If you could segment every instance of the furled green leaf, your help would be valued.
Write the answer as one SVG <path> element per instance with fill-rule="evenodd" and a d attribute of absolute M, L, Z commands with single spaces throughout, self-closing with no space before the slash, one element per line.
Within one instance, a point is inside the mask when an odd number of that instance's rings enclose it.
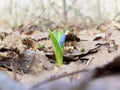
<path fill-rule="evenodd" d="M 52 34 L 51 30 L 48 30 L 49 32 L 50 37 L 52 41 L 54 48 L 55 55 L 58 67 L 59 65 L 60 67 L 63 63 L 63 47 L 62 49 L 56 37 L 58 36 L 55 37 L 53 33 Z M 60 36 L 60 33 L 59 34 Z"/>
<path fill-rule="evenodd" d="M 54 35 L 58 42 L 59 42 L 61 38 L 64 33 L 60 30 L 59 29 L 55 31 L 54 34 Z"/>

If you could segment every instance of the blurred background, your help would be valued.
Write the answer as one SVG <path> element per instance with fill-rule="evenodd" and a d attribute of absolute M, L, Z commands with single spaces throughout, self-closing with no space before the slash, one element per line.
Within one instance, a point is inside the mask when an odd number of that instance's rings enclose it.
<path fill-rule="evenodd" d="M 19 26 L 23 24 L 26 25 L 30 24 L 30 23 L 38 25 L 65 25 L 69 24 L 78 25 L 92 25 L 97 24 L 104 21 L 113 20 L 119 22 L 120 22 L 120 0 L 0 0 L 0 27 L 7 28 L 11 27 L 15 27 Z"/>

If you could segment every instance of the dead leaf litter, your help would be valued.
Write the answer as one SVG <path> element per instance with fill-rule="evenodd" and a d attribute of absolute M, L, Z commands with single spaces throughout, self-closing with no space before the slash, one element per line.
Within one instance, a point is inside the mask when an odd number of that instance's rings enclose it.
<path fill-rule="evenodd" d="M 45 31 L 37 30 L 42 28 L 36 26 L 32 27 L 30 27 L 26 30 L 0 30 L 0 70 L 4 72 L 6 72 L 15 80 L 15 76 L 18 81 L 22 83 L 25 87 L 30 88 L 30 90 L 44 90 L 42 89 L 49 90 L 62 90 L 78 90 L 82 88 L 81 90 L 92 90 L 93 88 L 97 88 L 96 90 L 98 90 L 97 86 L 105 80 L 105 81 L 109 81 L 108 78 L 110 78 L 110 85 L 112 84 L 112 80 L 116 81 L 115 75 L 120 73 L 119 68 L 120 57 L 118 57 L 120 54 L 120 46 L 119 48 L 120 42 L 120 25 L 115 22 L 111 21 L 108 23 L 102 23 L 97 26 L 89 29 L 83 29 L 78 31 L 74 29 L 74 32 L 70 31 L 67 37 L 64 49 L 64 63 L 61 67 L 57 67 L 55 56 L 53 50 L 53 46 L 48 34 L 49 33 Z M 46 81 L 44 80 L 49 80 L 50 82 L 43 83 L 42 86 L 40 83 Z M 104 89 L 101 90 L 106 90 L 103 88 L 106 88 L 108 84 L 105 86 L 100 86 Z M 82 70 L 87 70 L 87 72 L 79 72 Z M 88 72 L 88 77 L 83 75 Z M 44 45 L 44 48 L 41 48 L 40 45 Z M 60 87 L 59 84 L 63 85 L 63 87 Z M 56 77 L 57 77 L 61 77 L 57 79 Z M 53 81 L 52 80 L 56 79 L 57 80 Z M 107 90 L 111 90 L 113 89 L 109 89 Z M 118 58 L 114 59 L 116 57 L 117 57 Z"/>

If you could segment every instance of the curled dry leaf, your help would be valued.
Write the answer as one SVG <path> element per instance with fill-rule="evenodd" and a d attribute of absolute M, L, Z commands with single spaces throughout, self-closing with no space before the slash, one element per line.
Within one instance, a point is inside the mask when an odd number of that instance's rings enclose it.
<path fill-rule="evenodd" d="M 100 34 L 96 34 L 94 39 L 93 40 L 93 41 L 104 40 L 105 40 L 106 35 L 103 33 L 98 33 Z"/>
<path fill-rule="evenodd" d="M 4 46 L 9 48 L 10 49 L 17 49 L 20 54 L 24 52 L 24 46 L 18 32 L 16 32 L 12 34 L 7 36 L 7 37 L 4 38 L 3 42 Z"/>
<path fill-rule="evenodd" d="M 39 48 L 40 47 L 39 44 L 30 38 L 24 38 L 26 39 L 22 39 L 22 43 L 27 46 L 27 49 L 30 49 L 35 50 Z"/>
<path fill-rule="evenodd" d="M 48 33 L 46 32 L 41 32 L 37 30 L 35 30 L 33 34 L 29 37 L 32 37 L 30 38 L 36 41 L 45 40 L 48 38 Z"/>
<path fill-rule="evenodd" d="M 102 31 L 103 32 L 107 30 L 107 25 L 104 23 L 100 23 L 102 24 L 98 25 L 96 29 Z"/>

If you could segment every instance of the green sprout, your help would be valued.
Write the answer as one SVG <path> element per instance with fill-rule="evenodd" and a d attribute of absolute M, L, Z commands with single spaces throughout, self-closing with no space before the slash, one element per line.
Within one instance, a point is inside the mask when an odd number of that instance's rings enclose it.
<path fill-rule="evenodd" d="M 45 48 L 45 44 L 41 43 L 43 44 L 40 44 L 40 49 L 44 49 Z"/>
<path fill-rule="evenodd" d="M 63 63 L 64 47 L 64 44 L 66 36 L 65 35 L 61 30 L 56 30 L 53 34 L 50 29 L 49 31 L 48 29 L 49 34 L 53 44 L 54 50 L 56 61 L 58 66 L 61 66 Z"/>

